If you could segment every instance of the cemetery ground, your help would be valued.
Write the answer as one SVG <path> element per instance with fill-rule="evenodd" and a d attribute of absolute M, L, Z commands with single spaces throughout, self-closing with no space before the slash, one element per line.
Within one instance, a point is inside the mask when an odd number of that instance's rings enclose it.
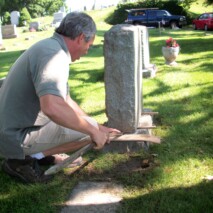
<path fill-rule="evenodd" d="M 89 164 L 76 173 L 70 174 L 71 170 L 65 170 L 55 175 L 53 181 L 47 184 L 35 184 L 25 185 L 10 177 L 0 170 L 0 209 L 1 213 L 10 212 L 24 213 L 33 212 L 59 212 L 68 198 L 71 190 L 79 181 L 110 181 L 124 185 L 122 196 L 121 208 L 117 211 L 122 213 L 167 212 L 177 213 L 182 212 L 189 213 L 212 212 L 213 206 L 213 182 L 204 178 L 208 175 L 213 175 L 213 65 L 212 61 L 213 55 L 213 32 L 194 31 L 190 28 L 185 28 L 181 30 L 173 30 L 167 29 L 160 32 L 156 29 L 149 29 L 151 63 L 156 64 L 158 71 L 155 78 L 143 79 L 143 107 L 159 112 L 154 121 L 157 127 L 153 130 L 153 134 L 161 137 L 163 142 L 159 145 L 151 145 L 147 153 L 142 150 L 136 153 L 126 154 L 105 154 L 95 151 L 88 152 L 84 157 Z M 97 23 L 98 31 L 96 40 L 88 55 L 71 65 L 71 70 L 69 80 L 72 89 L 71 95 L 87 113 L 96 118 L 98 122 L 104 123 L 107 119 L 105 112 L 104 68 L 103 47 L 103 35 L 111 27 L 102 20 L 105 11 L 101 11 L 101 17 L 99 12 L 91 13 Z M 50 28 L 46 31 L 26 33 L 19 29 L 19 38 L 2 41 L 7 51 L 0 51 L 0 77 L 6 76 L 9 68 L 21 53 L 35 42 L 52 34 L 54 28 Z M 164 59 L 161 52 L 161 48 L 169 37 L 173 37 L 180 45 L 181 50 L 177 60 L 178 66 L 172 67 L 165 65 Z M 134 162 L 138 163 L 137 159 L 142 162 L 148 162 L 147 166 L 143 166 L 136 170 Z"/>

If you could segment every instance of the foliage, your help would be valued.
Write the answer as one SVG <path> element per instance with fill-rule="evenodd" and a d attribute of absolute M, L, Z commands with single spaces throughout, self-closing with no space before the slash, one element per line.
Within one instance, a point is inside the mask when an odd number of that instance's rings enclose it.
<path fill-rule="evenodd" d="M 198 0 L 177 0 L 179 4 L 180 5 L 184 7 L 185 9 L 189 9 L 190 5 Z"/>
<path fill-rule="evenodd" d="M 208 5 L 213 5 L 213 0 L 205 0 L 205 3 Z"/>
<path fill-rule="evenodd" d="M 12 23 L 11 22 L 10 17 L 10 13 L 9 12 L 5 12 L 3 16 L 3 19 L 2 24 L 4 25 Z"/>
<path fill-rule="evenodd" d="M 22 9 L 20 13 L 19 25 L 21 26 L 25 26 L 25 23 L 23 22 L 30 23 L 31 19 L 31 17 L 26 7 Z"/>
<path fill-rule="evenodd" d="M 25 6 L 31 15 L 31 17 L 35 17 L 45 15 L 50 15 L 59 10 L 59 9 L 63 4 L 63 0 L 12 0 L 3 2 L 3 0 L 0 0 L 0 7 L 2 3 L 2 6 L 0 10 L 0 15 L 2 15 L 5 11 L 9 11 L 10 12 L 15 10 L 17 11 L 21 11 Z"/>

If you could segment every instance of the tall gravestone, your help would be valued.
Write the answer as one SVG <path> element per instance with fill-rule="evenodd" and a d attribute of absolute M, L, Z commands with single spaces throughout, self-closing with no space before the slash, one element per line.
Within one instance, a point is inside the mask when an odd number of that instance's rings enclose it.
<path fill-rule="evenodd" d="M 10 15 L 11 20 L 11 24 L 14 25 L 18 26 L 19 24 L 20 13 L 17 11 L 12 11 Z"/>
<path fill-rule="evenodd" d="M 122 133 L 148 133 L 146 129 L 139 132 L 138 128 L 143 120 L 141 117 L 141 113 L 143 109 L 142 102 L 142 73 L 144 65 L 149 59 L 147 55 L 149 52 L 147 47 L 148 37 L 147 28 L 143 26 L 136 26 L 124 24 L 113 26 L 109 31 L 105 33 L 104 42 L 105 72 L 106 109 L 106 113 L 108 118 L 107 126 L 119 129 Z M 127 142 L 120 144 L 116 144 L 103 148 L 107 151 L 113 151 L 117 150 L 118 152 L 135 151 L 140 148 L 144 147 L 144 143 L 138 142 L 131 143 Z"/>
<path fill-rule="evenodd" d="M 142 59 L 142 50 L 141 52 L 143 26 L 137 27 L 130 25 L 117 25 L 111 28 L 105 35 L 104 46 L 105 68 L 105 78 L 106 100 L 106 111 L 108 119 L 108 126 L 120 129 L 122 132 L 126 132 L 131 133 L 136 131 L 138 124 L 141 112 L 142 96 Z"/>

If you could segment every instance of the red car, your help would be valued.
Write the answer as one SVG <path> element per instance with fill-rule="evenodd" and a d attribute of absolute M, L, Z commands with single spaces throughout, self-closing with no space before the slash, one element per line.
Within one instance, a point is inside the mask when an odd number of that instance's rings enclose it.
<path fill-rule="evenodd" d="M 193 20 L 192 25 L 194 30 L 201 29 L 205 30 L 206 31 L 212 29 L 213 29 L 213 13 L 209 13 L 211 12 L 207 13 L 204 13 L 200 15 L 197 19 Z"/>

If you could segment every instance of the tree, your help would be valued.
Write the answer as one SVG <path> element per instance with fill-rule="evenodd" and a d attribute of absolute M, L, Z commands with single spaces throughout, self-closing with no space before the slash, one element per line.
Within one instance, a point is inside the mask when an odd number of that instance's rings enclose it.
<path fill-rule="evenodd" d="M 26 7 L 25 7 L 21 10 L 20 15 L 19 24 L 20 26 L 24 26 L 26 21 L 27 24 L 28 23 L 30 23 L 31 19 L 31 17 Z"/>
<path fill-rule="evenodd" d="M 205 0 L 205 3 L 208 5 L 213 5 L 213 0 Z"/>
<path fill-rule="evenodd" d="M 59 10 L 59 9 L 63 4 L 63 0 L 7 0 L 9 1 L 4 0 L 0 0 L 0 16 L 2 16 L 4 12 L 9 11 L 7 12 L 11 12 L 15 10 L 20 11 L 24 8 L 26 7 L 32 17 L 40 16 L 45 15 L 51 15 L 55 12 Z"/>
<path fill-rule="evenodd" d="M 4 25 L 9 24 L 11 23 L 10 18 L 10 13 L 9 12 L 5 12 L 3 16 L 2 24 Z"/>

